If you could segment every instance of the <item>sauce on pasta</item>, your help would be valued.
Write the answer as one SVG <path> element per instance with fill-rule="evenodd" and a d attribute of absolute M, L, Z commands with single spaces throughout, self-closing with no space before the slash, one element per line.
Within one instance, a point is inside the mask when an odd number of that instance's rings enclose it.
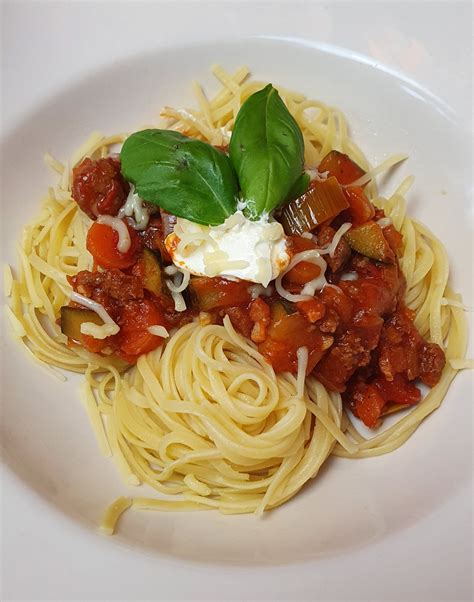
<path fill-rule="evenodd" d="M 39 216 L 26 227 L 21 241 L 19 273 L 4 272 L 11 303 L 8 313 L 15 336 L 34 359 L 49 368 L 82 373 L 85 377 L 81 392 L 102 453 L 113 457 L 126 484 L 151 486 L 159 497 L 120 498 L 107 509 L 102 527 L 109 534 L 126 508 L 184 511 L 214 508 L 224 513 L 263 512 L 290 500 L 318 471 L 330 454 L 356 459 L 390 452 L 404 443 L 428 415 L 439 406 L 457 370 L 470 365 L 464 358 L 466 337 L 461 299 L 448 286 L 449 265 L 444 247 L 427 228 L 407 216 L 405 197 L 414 179 L 408 177 L 388 199 L 377 194 L 375 175 L 405 157 L 396 156 L 374 170 L 348 135 L 346 121 L 339 110 L 286 90 L 250 80 L 244 66 L 231 75 L 218 66 L 212 70 L 223 87 L 210 101 L 196 83 L 198 109 L 176 110 L 166 106 L 162 113 L 170 130 L 184 136 L 148 131 L 147 140 L 158 137 L 172 154 L 179 147 L 179 167 L 185 169 L 210 156 L 223 174 L 220 221 L 207 214 L 192 236 L 176 245 L 213 244 L 209 233 L 232 213 L 233 199 L 247 172 L 237 152 L 249 143 L 238 117 L 247 100 L 264 93 L 287 126 L 292 143 L 291 177 L 280 181 L 285 198 L 234 207 L 250 219 L 268 221 L 267 202 L 276 203 L 269 217 L 284 228 L 286 261 L 281 264 L 279 276 L 264 287 L 259 280 L 269 263 L 254 280 L 194 274 L 173 262 L 173 248 L 166 244 L 183 217 L 156 202 L 154 181 L 148 199 L 137 194 L 146 188 L 139 160 L 127 167 L 136 181 L 125 178 L 123 158 L 110 152 L 117 143 L 132 148 L 131 137 L 92 135 L 73 157 L 71 170 L 48 155 L 47 161 L 58 173 L 58 185 L 48 191 Z M 241 269 L 227 252 L 212 249 L 207 264 Z M 367 439 L 359 433 L 354 415 L 376 431 Z M 387 428 L 378 428 L 384 415 L 400 412 L 398 420 Z M 230 159 L 242 180 L 238 182 L 228 164 Z M 418 383 L 431 387 L 423 398 Z M 239 146 L 231 138 L 240 127 Z M 138 150 L 148 162 L 146 147 Z M 174 199 L 172 190 L 165 204 Z"/>

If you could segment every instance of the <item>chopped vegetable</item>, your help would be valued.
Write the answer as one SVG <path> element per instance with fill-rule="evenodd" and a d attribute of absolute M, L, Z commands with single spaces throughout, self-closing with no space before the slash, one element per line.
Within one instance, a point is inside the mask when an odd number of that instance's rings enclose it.
<path fill-rule="evenodd" d="M 345 154 L 335 150 L 328 153 L 318 166 L 319 173 L 329 172 L 329 175 L 337 178 L 338 182 L 342 185 L 348 185 L 355 181 L 366 173 L 362 168 L 361 168 Z"/>
<path fill-rule="evenodd" d="M 305 261 L 301 261 L 285 274 L 284 279 L 284 287 L 291 292 L 299 292 L 303 285 L 320 276 L 321 268 L 313 263 Z M 295 255 L 301 252 L 317 248 L 316 243 L 310 239 L 297 236 L 291 236 L 288 240 L 288 245 L 291 255 Z"/>
<path fill-rule="evenodd" d="M 373 221 L 369 221 L 364 224 L 349 230 L 345 235 L 346 240 L 354 251 L 372 259 L 392 264 L 395 260 L 395 256 L 386 239 L 380 226 Z"/>
<path fill-rule="evenodd" d="M 167 326 L 164 316 L 158 304 L 147 298 L 137 300 L 131 300 L 121 307 L 119 320 L 121 328 L 120 335 L 120 347 L 118 355 L 130 363 L 135 363 L 139 355 L 149 352 L 160 346 L 163 342 L 163 338 L 150 333 L 148 328 L 152 326 Z"/>
<path fill-rule="evenodd" d="M 272 365 L 276 371 L 289 371 L 296 374 L 298 365 L 297 350 L 303 346 L 307 347 L 309 354 L 307 374 L 309 374 L 321 358 L 324 352 L 332 343 L 332 337 L 322 334 L 315 326 L 311 324 L 299 313 L 287 314 L 286 313 L 276 321 L 272 321 L 267 330 L 267 339 L 259 345 L 259 350 L 262 354 Z M 276 314 L 272 306 L 272 317 Z"/>
<path fill-rule="evenodd" d="M 193 305 L 198 309 L 202 311 L 208 311 L 212 309 L 251 303 L 251 297 L 248 291 L 249 283 L 245 281 L 233 281 L 222 278 L 217 278 L 198 277 L 190 279 L 189 290 Z"/>
<path fill-rule="evenodd" d="M 96 263 L 103 268 L 110 269 L 114 268 L 123 269 L 130 267 L 136 262 L 140 247 L 140 240 L 135 230 L 127 224 L 128 229 L 131 241 L 131 245 L 129 249 L 126 253 L 122 253 L 116 248 L 120 237 L 115 230 L 108 225 L 94 222 L 88 231 L 86 245 L 87 249 L 92 255 Z"/>
<path fill-rule="evenodd" d="M 80 329 L 82 324 L 87 322 L 91 322 L 97 325 L 103 325 L 103 321 L 96 312 L 90 309 L 66 306 L 62 306 L 60 311 L 61 313 L 61 331 L 70 339 L 76 342 L 83 343 L 83 339 L 85 335 L 82 334 Z"/>
<path fill-rule="evenodd" d="M 274 302 L 271 306 L 271 323 L 274 324 L 282 318 L 287 315 L 294 312 L 289 311 L 289 310 L 281 300 Z"/>
<path fill-rule="evenodd" d="M 360 383 L 354 387 L 354 390 L 352 394 L 352 405 L 355 415 L 359 417 L 367 427 L 371 428 L 375 428 L 381 415 L 386 402 L 382 395 L 377 388 L 370 384 Z"/>
<path fill-rule="evenodd" d="M 162 267 L 159 258 L 154 252 L 147 248 L 144 248 L 142 255 L 136 264 L 133 266 L 132 273 L 140 278 L 144 288 L 159 297 L 165 294 L 169 297 L 169 289 L 165 286 L 162 271 Z"/>
<path fill-rule="evenodd" d="M 335 177 L 331 177 L 326 180 L 314 180 L 307 192 L 298 198 L 290 202 L 283 210 L 280 220 L 287 235 L 294 234 L 302 234 L 303 232 L 310 231 L 320 224 L 337 216 L 340 212 L 349 207 L 340 185 Z"/>
<path fill-rule="evenodd" d="M 342 190 L 349 204 L 352 221 L 353 226 L 357 226 L 362 224 L 373 218 L 375 214 L 375 209 L 374 207 L 365 194 L 362 187 L 347 187 Z"/>

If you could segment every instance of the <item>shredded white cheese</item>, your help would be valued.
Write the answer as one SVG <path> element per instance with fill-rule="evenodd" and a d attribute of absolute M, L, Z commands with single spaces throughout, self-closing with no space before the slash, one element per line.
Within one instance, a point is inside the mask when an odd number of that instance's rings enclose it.
<path fill-rule="evenodd" d="M 182 268 L 179 269 L 174 266 L 175 268 L 173 281 L 166 280 L 166 284 L 169 290 L 173 293 L 181 293 L 186 289 L 189 284 L 190 280 L 190 272 Z"/>
<path fill-rule="evenodd" d="M 265 296 L 269 297 L 273 294 L 274 290 L 272 285 L 265 287 L 259 284 L 255 284 L 248 287 L 248 291 L 252 299 L 256 299 L 260 296 Z"/>
<path fill-rule="evenodd" d="M 355 272 L 345 272 L 347 273 L 343 273 L 340 278 L 341 281 L 353 281 L 358 279 L 358 274 Z"/>
<path fill-rule="evenodd" d="M 160 325 L 152 325 L 147 329 L 150 334 L 164 338 L 168 338 L 169 337 L 169 333 L 165 327 Z"/>
<path fill-rule="evenodd" d="M 373 179 L 379 174 L 393 167 L 399 163 L 407 159 L 409 155 L 403 154 L 397 154 L 390 157 L 374 168 L 370 170 L 365 174 L 348 185 L 349 186 L 362 186 L 364 185 Z"/>
<path fill-rule="evenodd" d="M 342 224 L 335 234 L 331 243 L 323 251 L 328 252 L 330 257 L 334 257 L 334 254 L 339 243 L 343 235 L 351 228 L 352 224 L 349 222 Z"/>
<path fill-rule="evenodd" d="M 297 349 L 297 358 L 298 362 L 297 371 L 297 394 L 298 398 L 303 399 L 304 395 L 304 391 L 306 372 L 307 367 L 308 363 L 308 348 L 304 346 Z"/>
<path fill-rule="evenodd" d="M 107 324 L 98 325 L 92 322 L 83 322 L 80 326 L 80 332 L 86 335 L 91 336 L 96 339 L 102 340 L 119 332 L 120 328 L 117 324 L 113 324 L 105 323 Z"/>
<path fill-rule="evenodd" d="M 280 275 L 275 282 L 276 289 L 280 296 L 291 302 L 296 302 L 306 300 L 314 296 L 316 290 L 321 290 L 327 283 L 325 276 L 327 265 L 321 256 L 319 250 L 312 249 L 298 253 L 293 257 L 288 266 Z M 287 291 L 283 286 L 282 281 L 284 276 L 296 265 L 302 261 L 312 263 L 316 265 L 320 268 L 320 275 L 306 284 L 303 288 L 301 294 L 293 294 Z"/>
<path fill-rule="evenodd" d="M 131 241 L 130 234 L 126 225 L 124 221 L 123 221 L 117 217 L 113 217 L 109 215 L 100 215 L 97 220 L 97 223 L 103 224 L 108 226 L 117 232 L 119 239 L 117 245 L 117 250 L 121 253 L 127 253 L 131 245 Z"/>
<path fill-rule="evenodd" d="M 143 230 L 147 227 L 149 220 L 149 211 L 143 205 L 143 200 L 135 193 L 133 185 L 131 186 L 129 194 L 125 203 L 121 208 L 117 216 L 122 219 L 125 217 L 133 217 L 134 221 L 131 226 L 137 230 Z"/>
<path fill-rule="evenodd" d="M 72 291 L 70 295 L 70 299 L 74 302 L 87 308 L 93 311 L 102 319 L 104 323 L 115 324 L 115 323 L 105 309 L 103 305 L 76 292 Z"/>
<path fill-rule="evenodd" d="M 164 270 L 166 274 L 171 276 L 175 275 L 178 271 L 178 269 L 177 267 L 173 265 L 169 265 L 164 268 Z"/>
<path fill-rule="evenodd" d="M 183 268 L 179 268 L 173 265 L 171 266 L 167 266 L 164 270 L 167 275 L 173 276 L 173 280 L 166 279 L 166 285 L 170 291 L 175 305 L 175 311 L 182 312 L 186 310 L 186 303 L 182 294 L 189 284 L 190 280 L 190 272 Z"/>
<path fill-rule="evenodd" d="M 172 292 L 171 294 L 174 302 L 175 307 L 175 311 L 180 312 L 182 312 L 186 310 L 186 303 L 182 294 L 180 293 L 176 293 Z"/>

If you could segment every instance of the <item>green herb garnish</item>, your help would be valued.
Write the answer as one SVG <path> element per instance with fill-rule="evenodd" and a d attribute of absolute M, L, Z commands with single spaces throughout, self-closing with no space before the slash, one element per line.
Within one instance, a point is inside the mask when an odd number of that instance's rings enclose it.
<path fill-rule="evenodd" d="M 155 204 L 175 215 L 197 223 L 208 225 L 218 225 L 235 212 L 237 207 L 238 187 L 237 179 L 230 160 L 225 154 L 207 143 L 186 137 L 179 133 L 167 130 L 150 129 L 134 133 L 126 139 L 120 154 L 122 172 L 126 180 L 134 185 L 137 193 L 142 199 Z"/>
<path fill-rule="evenodd" d="M 276 89 L 270 84 L 263 89 L 250 96 L 243 104 L 237 116 L 232 135 L 229 149 L 232 162 L 237 172 L 243 200 L 246 204 L 246 212 L 249 217 L 255 219 L 263 213 L 269 213 L 287 199 L 297 179 L 301 177 L 304 165 L 304 143 L 301 130 L 281 99 Z"/>

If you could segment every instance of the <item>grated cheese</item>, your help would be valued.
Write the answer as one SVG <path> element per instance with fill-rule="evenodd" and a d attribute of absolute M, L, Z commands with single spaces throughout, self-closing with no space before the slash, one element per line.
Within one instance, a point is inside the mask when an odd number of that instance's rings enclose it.
<path fill-rule="evenodd" d="M 297 302 L 309 299 L 314 296 L 316 290 L 321 290 L 327 283 L 325 276 L 327 265 L 317 249 L 312 249 L 298 253 L 293 257 L 288 266 L 278 277 L 275 282 L 276 289 L 280 296 L 291 302 Z M 306 284 L 303 288 L 301 294 L 293 294 L 287 291 L 283 286 L 282 281 L 285 275 L 294 267 L 302 261 L 312 263 L 320 268 L 321 272 L 319 276 Z"/>
<path fill-rule="evenodd" d="M 349 222 L 342 224 L 335 234 L 331 243 L 323 250 L 328 253 L 331 258 L 333 257 L 337 247 L 342 237 L 353 225 Z"/>
<path fill-rule="evenodd" d="M 308 353 L 308 348 L 304 346 L 297 349 L 297 358 L 298 362 L 297 373 L 297 394 L 298 398 L 303 399 L 304 395 L 305 380 L 309 354 Z"/>
<path fill-rule="evenodd" d="M 186 289 L 189 284 L 190 280 L 190 272 L 181 267 L 180 269 L 176 268 L 176 272 L 174 274 L 174 281 L 172 282 L 167 279 L 166 283 L 169 289 L 173 293 L 181 293 Z M 181 275 L 181 280 L 179 283 L 179 278 Z"/>
<path fill-rule="evenodd" d="M 397 154 L 390 157 L 374 168 L 370 170 L 365 174 L 351 183 L 346 186 L 362 186 L 373 180 L 376 176 L 385 171 L 404 161 L 409 157 L 405 154 Z"/>
<path fill-rule="evenodd" d="M 86 335 L 91 336 L 96 339 L 102 340 L 108 337 L 116 334 L 120 331 L 120 327 L 116 324 L 112 324 L 106 323 L 107 324 L 98 325 L 92 322 L 83 322 L 80 326 L 80 332 Z"/>
<path fill-rule="evenodd" d="M 142 231 L 147 227 L 149 220 L 149 210 L 143 206 L 143 201 L 135 191 L 133 186 L 131 186 L 130 191 L 125 203 L 121 208 L 117 216 L 121 219 L 125 217 L 133 217 L 132 227 L 136 230 Z"/>
<path fill-rule="evenodd" d="M 150 334 L 164 338 L 168 338 L 169 337 L 169 333 L 165 327 L 160 325 L 152 325 L 147 329 Z"/>
<path fill-rule="evenodd" d="M 74 302 L 87 308 L 92 310 L 102 319 L 104 323 L 115 324 L 115 323 L 105 309 L 103 305 L 76 292 L 72 291 L 70 295 L 70 299 Z"/>
<path fill-rule="evenodd" d="M 248 291 L 252 299 L 256 299 L 260 296 L 265 296 L 269 297 L 273 294 L 274 290 L 272 285 L 265 287 L 259 284 L 255 284 L 248 287 Z"/>

